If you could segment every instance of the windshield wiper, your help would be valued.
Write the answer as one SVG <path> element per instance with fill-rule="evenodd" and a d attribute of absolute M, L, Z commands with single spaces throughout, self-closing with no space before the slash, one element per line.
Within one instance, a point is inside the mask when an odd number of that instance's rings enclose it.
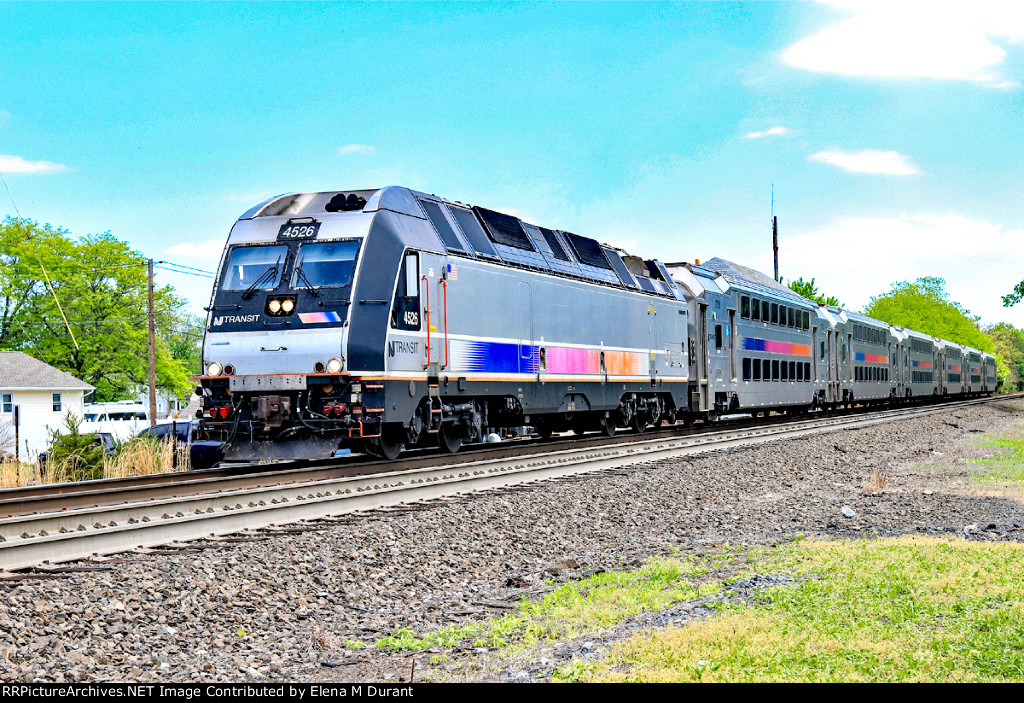
<path fill-rule="evenodd" d="M 301 279 L 305 284 L 310 293 L 315 297 L 319 297 L 319 286 L 314 286 L 303 271 L 301 266 L 296 266 L 294 270 L 297 278 Z"/>
<path fill-rule="evenodd" d="M 241 296 L 243 300 L 249 300 L 255 291 L 264 281 L 270 275 L 277 275 L 280 259 L 276 263 L 272 265 L 243 292 Z"/>

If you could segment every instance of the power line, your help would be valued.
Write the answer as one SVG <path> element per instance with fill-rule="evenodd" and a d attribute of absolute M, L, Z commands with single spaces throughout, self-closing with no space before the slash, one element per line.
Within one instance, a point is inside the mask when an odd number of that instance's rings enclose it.
<path fill-rule="evenodd" d="M 154 264 L 165 264 L 175 266 L 180 268 L 187 269 L 201 273 L 210 275 L 214 275 L 213 272 L 172 262 L 164 260 L 154 261 Z"/>
<path fill-rule="evenodd" d="M 170 272 L 179 274 L 196 276 L 203 278 L 214 279 L 216 275 L 206 272 L 192 271 L 180 270 L 171 268 L 164 266 L 156 266 L 156 268 Z"/>
<path fill-rule="evenodd" d="M 16 214 L 20 220 L 20 213 L 15 202 L 5 176 L 1 170 L 0 172 L 0 178 L 2 178 L 6 189 L 8 193 L 15 210 Z"/>

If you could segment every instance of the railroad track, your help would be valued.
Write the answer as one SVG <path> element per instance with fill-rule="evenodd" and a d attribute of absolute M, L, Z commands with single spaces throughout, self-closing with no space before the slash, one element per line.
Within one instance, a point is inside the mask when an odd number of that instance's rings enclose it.
<path fill-rule="evenodd" d="M 22 503 L 23 512 L 0 518 L 0 571 L 9 571 L 179 542 L 415 502 L 617 468 L 625 465 L 722 450 L 785 438 L 861 427 L 1015 397 L 997 396 L 914 408 L 725 428 L 711 427 L 703 433 L 632 435 L 583 441 L 535 444 L 446 457 L 440 466 L 438 456 L 418 457 L 396 466 L 353 462 L 340 468 L 317 467 L 286 472 L 192 477 L 180 482 L 145 482 L 47 495 L 35 493 Z M 0 491 L 0 503 L 9 511 L 15 505 L 8 494 Z M 67 508 L 68 501 L 93 503 L 87 506 Z"/>

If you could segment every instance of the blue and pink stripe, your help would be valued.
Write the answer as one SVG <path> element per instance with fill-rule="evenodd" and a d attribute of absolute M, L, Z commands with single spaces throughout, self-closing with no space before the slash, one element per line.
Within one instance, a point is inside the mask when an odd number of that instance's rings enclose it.
<path fill-rule="evenodd" d="M 306 324 L 327 323 L 340 322 L 341 320 L 339 313 L 332 311 L 323 312 L 299 313 L 298 315 L 302 323 Z"/>
<path fill-rule="evenodd" d="M 743 349 L 751 351 L 756 351 L 777 354 L 804 356 L 811 357 L 811 347 L 807 345 L 796 344 L 756 338 L 747 337 L 743 339 Z"/>

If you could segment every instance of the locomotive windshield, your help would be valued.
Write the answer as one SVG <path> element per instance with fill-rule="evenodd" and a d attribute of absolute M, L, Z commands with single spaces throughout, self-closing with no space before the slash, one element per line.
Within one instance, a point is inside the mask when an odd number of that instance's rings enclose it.
<path fill-rule="evenodd" d="M 247 290 L 252 287 L 263 290 L 271 290 L 278 287 L 289 247 L 282 245 L 274 246 L 236 247 L 231 255 L 224 278 L 222 290 Z"/>
<path fill-rule="evenodd" d="M 292 274 L 291 288 L 310 288 L 347 286 L 351 281 L 355 258 L 358 248 L 358 241 L 309 242 L 301 245 Z"/>

